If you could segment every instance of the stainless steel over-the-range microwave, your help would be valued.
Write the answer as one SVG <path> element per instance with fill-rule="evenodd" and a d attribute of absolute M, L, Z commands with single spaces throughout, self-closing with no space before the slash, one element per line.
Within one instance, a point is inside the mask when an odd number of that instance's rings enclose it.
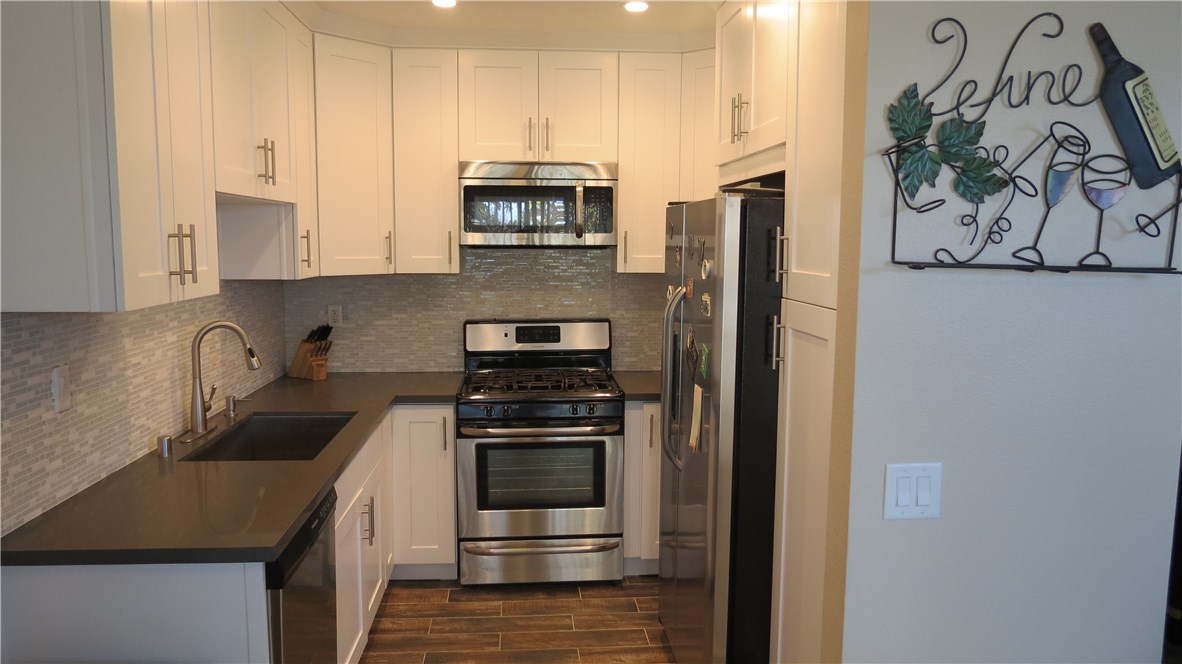
<path fill-rule="evenodd" d="M 616 163 L 569 163 L 472 161 L 460 163 L 461 245 L 551 246 L 610 246 L 616 244 L 615 212 L 618 171 Z"/>

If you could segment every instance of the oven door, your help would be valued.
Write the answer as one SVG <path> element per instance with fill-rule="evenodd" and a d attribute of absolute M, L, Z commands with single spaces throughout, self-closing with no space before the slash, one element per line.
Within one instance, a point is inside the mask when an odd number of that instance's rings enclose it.
<path fill-rule="evenodd" d="M 461 423 L 457 444 L 457 485 L 458 533 L 460 540 L 602 536 L 622 534 L 623 468 L 623 448 L 622 425 L 613 423 L 588 426 L 540 426 L 484 427 Z"/>

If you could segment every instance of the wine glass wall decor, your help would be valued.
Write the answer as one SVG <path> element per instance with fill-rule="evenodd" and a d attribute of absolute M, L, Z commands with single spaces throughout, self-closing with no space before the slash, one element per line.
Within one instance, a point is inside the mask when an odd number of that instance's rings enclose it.
<path fill-rule="evenodd" d="M 892 262 L 918 269 L 933 267 L 1069 271 L 1094 271 L 1180 274 L 1174 258 L 1182 199 L 1182 164 L 1144 70 L 1123 59 L 1103 25 L 1095 22 L 1085 30 L 1102 60 L 1104 72 L 1097 95 L 1085 90 L 1082 66 L 1072 63 L 1058 72 L 1026 72 L 1025 79 L 1005 74 L 1016 47 L 1027 34 L 1054 40 L 1064 33 L 1064 20 L 1057 14 L 1047 11 L 1028 20 L 1011 43 L 991 91 L 972 79 L 961 84 L 949 109 L 935 110 L 930 97 L 950 80 L 962 63 L 968 39 L 964 24 L 951 17 L 934 23 L 928 36 L 937 45 L 952 44 L 958 50 L 950 71 L 924 95 L 911 83 L 887 108 L 887 123 L 895 143 L 882 152 L 893 179 Z M 1030 104 L 1039 88 L 1045 92 L 1039 102 L 1071 109 L 1097 109 L 1114 135 L 1098 143 L 1072 122 L 1052 120 L 1021 155 L 1012 155 L 1007 144 L 986 145 L 986 113 L 994 106 L 1018 109 Z M 899 257 L 899 234 L 936 229 L 932 224 L 951 224 L 929 234 L 935 239 L 925 255 L 911 260 Z M 1136 256 L 1160 256 L 1142 264 L 1116 264 L 1104 244 L 1114 237 L 1123 242 L 1142 242 Z M 1170 195 L 1126 196 L 1135 184 L 1139 191 L 1167 188 Z M 1105 227 L 1116 223 L 1125 232 L 1104 234 Z M 1075 118 L 1088 110 L 1071 110 Z"/>

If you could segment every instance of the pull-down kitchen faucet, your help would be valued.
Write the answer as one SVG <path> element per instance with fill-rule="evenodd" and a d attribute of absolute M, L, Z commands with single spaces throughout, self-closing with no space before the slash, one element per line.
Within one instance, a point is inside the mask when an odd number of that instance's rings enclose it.
<path fill-rule="evenodd" d="M 253 348 L 250 340 L 243 328 L 232 322 L 223 320 L 208 323 L 198 331 L 192 340 L 192 377 L 191 422 L 190 434 L 201 434 L 207 432 L 207 413 L 212 405 L 212 400 L 217 388 L 216 384 L 212 386 L 208 400 L 204 395 L 201 373 L 201 364 L 200 345 L 205 336 L 211 331 L 221 328 L 233 331 L 240 338 L 249 370 L 256 370 L 261 367 L 261 363 Z"/>

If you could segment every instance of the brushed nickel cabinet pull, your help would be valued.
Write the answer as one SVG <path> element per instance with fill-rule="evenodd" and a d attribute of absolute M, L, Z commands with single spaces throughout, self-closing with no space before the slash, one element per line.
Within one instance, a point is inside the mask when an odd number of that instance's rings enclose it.
<path fill-rule="evenodd" d="M 782 340 L 780 331 L 786 328 L 786 325 L 781 324 L 779 318 L 778 314 L 774 314 L 772 320 L 772 341 L 773 369 L 777 368 L 785 362 L 785 357 L 782 352 Z"/>
<path fill-rule="evenodd" d="M 551 152 L 550 139 L 550 117 L 545 118 L 544 134 L 545 138 L 544 149 L 545 152 Z"/>
<path fill-rule="evenodd" d="M 443 451 L 446 452 L 447 450 L 448 426 L 448 419 L 445 415 L 443 418 L 443 431 L 442 429 L 443 437 Z"/>
<path fill-rule="evenodd" d="M 737 111 L 738 109 L 737 129 L 736 131 L 737 139 L 741 141 L 745 139 L 749 132 L 743 129 L 743 122 L 746 108 L 750 105 L 750 101 L 743 102 L 741 93 L 739 93 L 737 99 L 738 97 Z"/>
<path fill-rule="evenodd" d="M 197 255 L 195 235 L 195 225 L 190 223 L 188 237 L 190 244 L 190 254 L 191 262 L 190 273 L 194 284 L 198 284 L 197 263 Z"/>
<path fill-rule="evenodd" d="M 788 250 L 790 239 L 788 235 L 784 234 L 781 230 L 777 229 L 774 244 L 775 248 L 774 259 L 774 266 L 775 280 L 778 284 L 781 280 L 781 275 L 787 275 L 790 270 L 784 266 L 784 262 L 789 253 Z"/>
<path fill-rule="evenodd" d="M 392 231 L 387 233 L 385 237 L 387 253 L 386 259 L 388 264 L 392 264 Z"/>
<path fill-rule="evenodd" d="M 311 254 L 311 250 L 310 229 L 300 236 L 302 240 L 304 240 L 307 252 L 306 258 L 301 258 L 300 261 L 310 267 L 312 263 Z"/>
<path fill-rule="evenodd" d="M 177 239 L 177 251 L 178 269 L 169 271 L 169 276 L 179 276 L 179 282 L 182 286 L 186 284 L 185 275 L 185 266 L 183 240 L 184 236 L 182 224 L 177 224 L 177 231 L 175 234 L 171 233 L 167 235 L 168 239 Z"/>
<path fill-rule="evenodd" d="M 628 255 L 629 257 L 628 248 L 628 231 L 624 231 L 623 248 L 624 264 L 626 265 L 628 262 Z"/>
<path fill-rule="evenodd" d="M 263 137 L 261 145 L 256 146 L 257 149 L 261 149 L 263 152 L 263 173 L 256 176 L 259 178 L 262 178 L 265 184 L 270 182 L 269 166 L 270 162 L 269 157 L 268 140 Z"/>
<path fill-rule="evenodd" d="M 736 117 L 738 109 L 738 104 L 736 98 L 732 96 L 731 103 L 731 116 L 730 139 L 730 143 L 733 144 L 737 141 L 736 122 Z"/>
<path fill-rule="evenodd" d="M 277 157 L 276 142 L 272 139 L 270 142 L 270 184 L 273 186 L 277 186 Z"/>
<path fill-rule="evenodd" d="M 533 144 L 533 123 L 532 116 L 528 117 L 527 140 L 527 152 L 532 153 L 534 149 Z"/>
<path fill-rule="evenodd" d="M 650 413 L 649 424 L 648 446 L 650 449 L 653 447 L 654 435 L 654 422 L 655 416 Z"/>
<path fill-rule="evenodd" d="M 453 261 L 453 232 L 449 230 L 447 236 L 448 260 L 448 266 L 452 265 Z"/>

